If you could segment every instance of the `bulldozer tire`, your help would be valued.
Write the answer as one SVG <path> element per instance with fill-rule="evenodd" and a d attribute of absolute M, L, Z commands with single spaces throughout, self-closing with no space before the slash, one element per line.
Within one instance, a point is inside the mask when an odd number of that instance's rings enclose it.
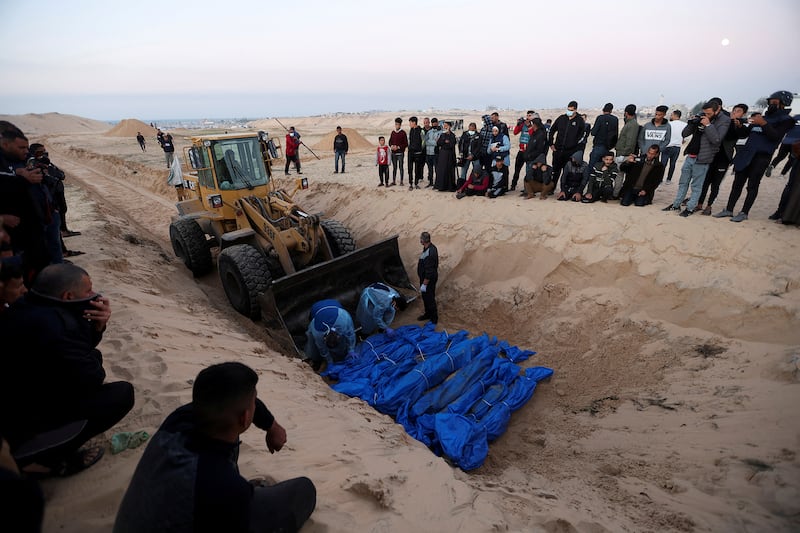
<path fill-rule="evenodd" d="M 178 219 L 170 224 L 169 230 L 170 238 L 175 255 L 182 261 L 195 277 L 200 277 L 210 272 L 213 267 L 212 255 L 204 231 L 193 219 Z"/>
<path fill-rule="evenodd" d="M 348 229 L 342 224 L 335 220 L 323 220 L 321 224 L 329 244 L 332 250 L 334 257 L 337 257 L 356 250 L 355 240 Z"/>
<path fill-rule="evenodd" d="M 226 294 L 232 306 L 240 313 L 253 319 L 260 318 L 260 309 L 257 298 L 267 290 L 271 282 L 271 278 L 266 259 L 256 248 L 250 245 L 236 245 L 223 249 L 218 258 L 218 268 L 222 284 Z"/>

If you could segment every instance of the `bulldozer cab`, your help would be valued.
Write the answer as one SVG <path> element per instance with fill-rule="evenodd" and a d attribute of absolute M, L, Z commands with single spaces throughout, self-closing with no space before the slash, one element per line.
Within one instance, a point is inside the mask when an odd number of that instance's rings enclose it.
<path fill-rule="evenodd" d="M 244 196 L 264 197 L 274 189 L 271 179 L 272 175 L 272 160 L 278 156 L 279 145 L 264 132 L 250 132 L 246 133 L 209 135 L 192 137 L 192 145 L 185 149 L 185 157 L 193 171 L 188 178 L 190 190 L 195 192 L 194 196 L 199 199 L 204 209 L 219 209 L 225 204 L 231 205 L 235 199 Z M 233 213 L 224 213 L 224 218 L 233 218 Z"/>

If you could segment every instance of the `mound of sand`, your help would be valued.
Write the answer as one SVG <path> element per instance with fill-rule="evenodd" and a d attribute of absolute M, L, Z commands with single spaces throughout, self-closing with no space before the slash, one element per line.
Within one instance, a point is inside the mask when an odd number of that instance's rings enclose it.
<path fill-rule="evenodd" d="M 106 131 L 110 127 L 108 123 L 78 116 L 52 112 L 54 113 L 36 114 L 32 113 L 21 115 L 0 115 L 0 120 L 4 120 L 12 123 L 22 130 L 28 136 L 70 133 L 96 133 Z"/>
<path fill-rule="evenodd" d="M 346 135 L 348 140 L 349 150 L 354 151 L 369 150 L 374 149 L 376 145 L 367 140 L 364 136 L 354 129 L 350 128 L 343 128 L 342 133 Z M 311 147 L 316 150 L 332 150 L 334 139 L 338 133 L 334 130 L 321 138 L 321 139 Z"/>
<path fill-rule="evenodd" d="M 157 135 L 157 130 L 145 123 L 137 119 L 124 119 L 104 134 L 108 136 L 119 137 L 135 137 L 139 131 L 140 132 L 147 137 L 151 137 Z"/>

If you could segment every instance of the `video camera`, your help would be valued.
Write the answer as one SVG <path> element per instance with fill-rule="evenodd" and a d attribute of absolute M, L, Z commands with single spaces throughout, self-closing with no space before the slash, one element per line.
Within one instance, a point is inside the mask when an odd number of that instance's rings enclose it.
<path fill-rule="evenodd" d="M 702 120 L 706 115 L 702 113 L 699 113 L 694 115 L 687 120 L 687 124 L 694 125 L 698 125 L 700 124 Z"/>

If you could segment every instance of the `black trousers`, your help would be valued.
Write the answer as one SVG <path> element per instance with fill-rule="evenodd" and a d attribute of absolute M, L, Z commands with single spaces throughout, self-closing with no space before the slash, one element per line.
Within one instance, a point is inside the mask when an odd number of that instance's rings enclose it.
<path fill-rule="evenodd" d="M 558 184 L 561 172 L 576 150 L 554 150 L 552 158 L 552 179 Z"/>
<path fill-rule="evenodd" d="M 68 417 L 63 414 L 52 421 L 52 428 L 56 428 L 74 420 L 87 420 L 86 425 L 78 435 L 68 441 L 46 450 L 27 457 L 20 461 L 20 466 L 35 463 L 50 467 L 56 467 L 62 461 L 80 448 L 85 442 L 109 429 L 119 422 L 134 407 L 134 389 L 130 383 L 122 381 L 103 384 L 97 392 L 80 400 L 71 408 Z"/>
<path fill-rule="evenodd" d="M 515 160 L 514 174 L 513 175 L 511 185 L 511 189 L 515 189 L 518 183 L 520 174 L 522 168 L 525 164 L 524 155 L 524 150 L 520 150 L 517 154 Z"/>
<path fill-rule="evenodd" d="M 288 533 L 298 531 L 313 513 L 316 505 L 316 490 L 312 481 L 305 477 L 299 477 L 281 482 L 271 486 L 257 487 L 254 491 L 251 506 L 251 531 L 260 532 L 275 532 Z"/>
<path fill-rule="evenodd" d="M 432 323 L 438 323 L 438 311 L 435 296 L 437 279 L 431 279 L 426 288 L 426 292 L 422 293 L 422 298 L 424 306 L 424 313 Z"/>
<path fill-rule="evenodd" d="M 409 151 L 408 156 L 408 162 L 409 184 L 418 185 L 423 178 L 423 173 L 426 161 L 425 152 L 420 152 L 415 154 Z"/>
<path fill-rule="evenodd" d="M 301 166 L 298 153 L 294 155 L 286 155 L 285 157 L 286 161 L 285 166 L 285 173 L 288 173 L 290 167 L 290 163 L 294 161 L 295 167 L 297 172 L 300 173 L 301 169 Z"/>
<path fill-rule="evenodd" d="M 757 153 L 753 158 L 749 165 L 742 170 L 736 172 L 729 197 L 726 209 L 729 211 L 733 211 L 746 183 L 747 185 L 747 194 L 742 209 L 745 214 L 749 212 L 757 197 L 761 180 L 770 161 L 771 154 L 767 153 Z"/>

